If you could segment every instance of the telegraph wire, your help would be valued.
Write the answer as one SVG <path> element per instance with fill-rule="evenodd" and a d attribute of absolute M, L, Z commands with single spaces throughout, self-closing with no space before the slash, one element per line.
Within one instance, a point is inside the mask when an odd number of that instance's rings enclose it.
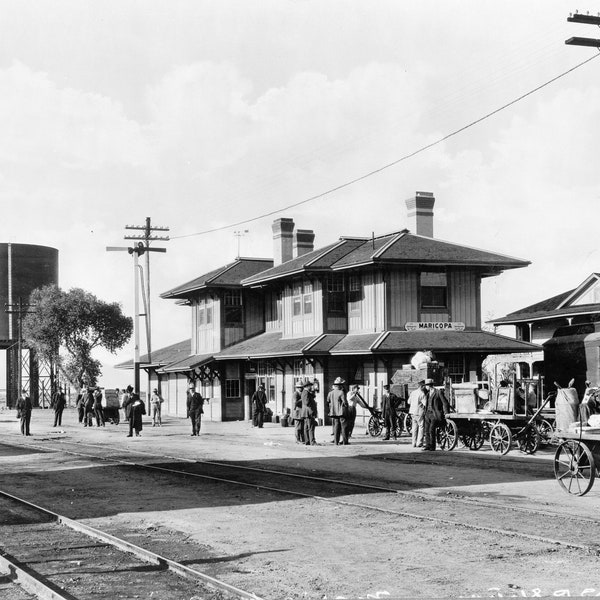
<path fill-rule="evenodd" d="M 430 143 L 421 147 L 416 150 L 378 168 L 346 182 L 313 196 L 277 209 L 264 213 L 260 215 L 225 225 L 194 233 L 175 236 L 171 236 L 171 240 L 208 234 L 247 224 L 288 210 L 316 200 L 332 194 L 382 172 L 392 167 L 432 148 L 503 111 L 585 65 L 600 56 L 599 52 L 549 80 L 492 111 Z"/>

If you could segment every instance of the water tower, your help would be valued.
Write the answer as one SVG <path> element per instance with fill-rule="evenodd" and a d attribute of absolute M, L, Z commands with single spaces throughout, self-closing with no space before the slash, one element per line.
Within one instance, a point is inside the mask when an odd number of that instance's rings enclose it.
<path fill-rule="evenodd" d="M 27 308 L 30 294 L 34 289 L 51 284 L 58 284 L 58 250 L 47 246 L 12 243 L 0 243 L 0 350 L 6 350 L 6 398 L 8 407 L 14 407 L 19 396 L 19 385 L 29 391 L 34 405 L 49 406 L 50 397 L 54 383 L 54 367 L 37 360 L 34 352 L 25 347 L 21 338 L 21 324 L 27 310 L 33 310 L 33 307 Z"/>

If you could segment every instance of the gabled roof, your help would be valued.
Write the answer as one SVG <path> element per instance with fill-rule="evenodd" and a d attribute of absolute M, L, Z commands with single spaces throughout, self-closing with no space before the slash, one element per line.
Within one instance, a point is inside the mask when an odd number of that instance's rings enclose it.
<path fill-rule="evenodd" d="M 167 299 L 184 299 L 202 289 L 211 288 L 224 288 L 241 287 L 241 281 L 273 266 L 273 260 L 260 258 L 237 258 L 235 261 L 196 278 L 161 294 L 159 297 Z"/>
<path fill-rule="evenodd" d="M 147 354 L 140 356 L 140 362 L 142 367 L 146 368 L 150 366 L 155 367 L 161 367 L 182 358 L 190 355 L 191 349 L 191 338 L 153 351 L 152 350 L 150 362 Z M 115 368 L 122 369 L 134 369 L 133 360 L 129 360 L 115 365 Z"/>
<path fill-rule="evenodd" d="M 594 272 L 583 282 L 577 287 L 529 306 L 510 313 L 503 317 L 489 321 L 491 323 L 496 325 L 505 324 L 511 324 L 535 321 L 553 318 L 592 314 L 596 313 L 600 313 L 600 303 L 592 303 L 588 304 L 572 305 L 572 302 L 588 290 L 590 286 L 600 279 L 600 274 Z"/>
<path fill-rule="evenodd" d="M 244 286 L 258 285 L 299 274 L 315 272 L 331 272 L 373 265 L 390 265 L 461 266 L 479 268 L 483 275 L 495 274 L 505 269 L 520 268 L 529 265 L 529 261 L 423 236 L 412 234 L 407 230 L 397 232 L 371 238 L 342 238 L 337 242 L 291 260 L 247 278 L 242 282 Z"/>

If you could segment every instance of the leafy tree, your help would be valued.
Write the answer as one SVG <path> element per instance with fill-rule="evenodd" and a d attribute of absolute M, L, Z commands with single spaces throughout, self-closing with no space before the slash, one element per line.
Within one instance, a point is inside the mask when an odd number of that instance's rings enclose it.
<path fill-rule="evenodd" d="M 28 314 L 23 323 L 23 335 L 27 344 L 38 352 L 42 357 L 55 363 L 64 375 L 75 387 L 80 388 L 84 385 L 95 385 L 101 373 L 101 363 L 92 357 L 92 351 L 96 348 L 104 348 L 114 353 L 125 345 L 131 336 L 133 328 L 133 319 L 122 314 L 121 306 L 117 303 L 106 303 L 90 293 L 78 288 L 65 292 L 54 284 L 33 290 L 29 303 L 35 307 L 34 312 Z"/>

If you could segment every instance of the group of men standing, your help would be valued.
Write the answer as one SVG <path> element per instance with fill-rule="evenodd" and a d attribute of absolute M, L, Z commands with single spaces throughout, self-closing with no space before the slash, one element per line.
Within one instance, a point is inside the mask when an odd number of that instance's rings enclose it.
<path fill-rule="evenodd" d="M 436 448 L 437 430 L 445 425 L 445 417 L 449 410 L 449 405 L 443 390 L 435 387 L 433 379 L 420 380 L 417 388 L 411 392 L 408 399 L 409 405 L 409 413 L 412 417 L 412 441 L 413 447 L 418 447 L 426 451 L 434 451 Z"/>

